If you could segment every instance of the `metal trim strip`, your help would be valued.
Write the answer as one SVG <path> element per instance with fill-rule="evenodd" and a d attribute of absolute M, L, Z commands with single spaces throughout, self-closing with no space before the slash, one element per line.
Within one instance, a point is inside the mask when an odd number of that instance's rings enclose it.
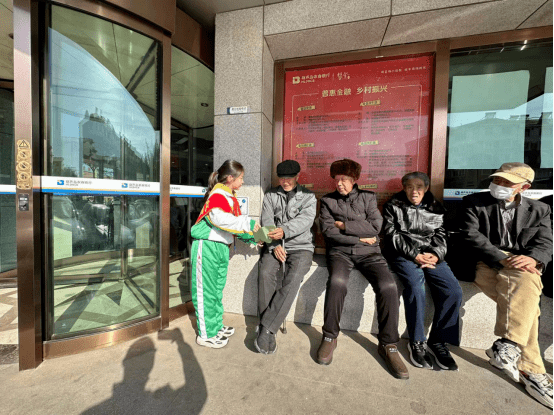
<path fill-rule="evenodd" d="M 161 330 L 161 317 L 158 316 L 149 320 L 129 325 L 127 327 L 105 331 L 101 333 L 49 341 L 43 343 L 43 355 L 45 359 L 49 359 L 64 356 L 85 352 L 111 346 L 140 337 L 146 334 Z"/>

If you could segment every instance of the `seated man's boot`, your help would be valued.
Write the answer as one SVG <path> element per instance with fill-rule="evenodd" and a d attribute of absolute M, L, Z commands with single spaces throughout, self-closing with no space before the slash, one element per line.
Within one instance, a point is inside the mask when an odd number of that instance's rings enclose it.
<path fill-rule="evenodd" d="M 337 339 L 332 339 L 328 337 L 323 336 L 322 341 L 317 352 L 317 363 L 324 365 L 328 365 L 331 363 L 333 356 L 333 352 L 337 346 Z"/>
<path fill-rule="evenodd" d="M 396 344 L 386 344 L 379 343 L 378 348 L 378 352 L 380 356 L 384 359 L 387 366 L 390 372 L 395 378 L 402 379 L 408 379 L 409 375 L 408 370 L 403 361 L 401 357 Z"/>

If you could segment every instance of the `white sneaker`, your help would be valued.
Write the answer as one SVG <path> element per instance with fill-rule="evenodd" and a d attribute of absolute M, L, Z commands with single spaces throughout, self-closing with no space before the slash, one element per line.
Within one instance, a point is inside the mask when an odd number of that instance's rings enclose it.
<path fill-rule="evenodd" d="M 233 327 L 227 326 L 223 326 L 223 328 L 219 330 L 218 335 L 219 336 L 224 336 L 228 338 L 232 336 L 235 332 L 235 330 Z"/>
<path fill-rule="evenodd" d="M 520 371 L 520 375 L 519 377 L 521 381 L 525 386 L 527 392 L 536 400 L 546 406 L 552 409 L 553 407 L 553 379 L 546 374 L 536 374 Z"/>
<path fill-rule="evenodd" d="M 227 345 L 228 341 L 228 338 L 224 336 L 220 336 L 219 334 L 215 336 L 210 338 L 203 338 L 199 336 L 197 336 L 196 341 L 197 344 L 203 346 L 216 349 L 221 348 Z"/>
<path fill-rule="evenodd" d="M 489 358 L 489 363 L 493 366 L 501 370 L 513 380 L 518 383 L 520 379 L 517 364 L 521 354 L 521 350 L 516 346 L 507 342 L 503 342 L 500 338 L 494 342 L 492 347 L 485 352 Z"/>

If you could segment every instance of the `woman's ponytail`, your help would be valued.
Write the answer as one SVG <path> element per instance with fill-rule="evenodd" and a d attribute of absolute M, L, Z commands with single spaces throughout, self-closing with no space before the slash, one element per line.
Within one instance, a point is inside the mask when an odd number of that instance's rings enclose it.
<path fill-rule="evenodd" d="M 241 175 L 244 171 L 242 164 L 234 160 L 229 159 L 224 162 L 218 170 L 211 173 L 208 180 L 208 188 L 204 197 L 203 203 L 205 203 L 214 187 L 219 183 L 226 183 L 228 176 L 232 176 L 235 179 Z"/>

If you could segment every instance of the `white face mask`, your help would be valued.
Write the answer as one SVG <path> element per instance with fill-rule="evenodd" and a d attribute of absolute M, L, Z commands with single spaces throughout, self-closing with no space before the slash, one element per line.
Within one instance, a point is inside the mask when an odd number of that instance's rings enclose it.
<path fill-rule="evenodd" d="M 491 183 L 489 187 L 491 195 L 495 198 L 499 200 L 506 200 L 513 196 L 515 189 L 501 186 Z"/>

